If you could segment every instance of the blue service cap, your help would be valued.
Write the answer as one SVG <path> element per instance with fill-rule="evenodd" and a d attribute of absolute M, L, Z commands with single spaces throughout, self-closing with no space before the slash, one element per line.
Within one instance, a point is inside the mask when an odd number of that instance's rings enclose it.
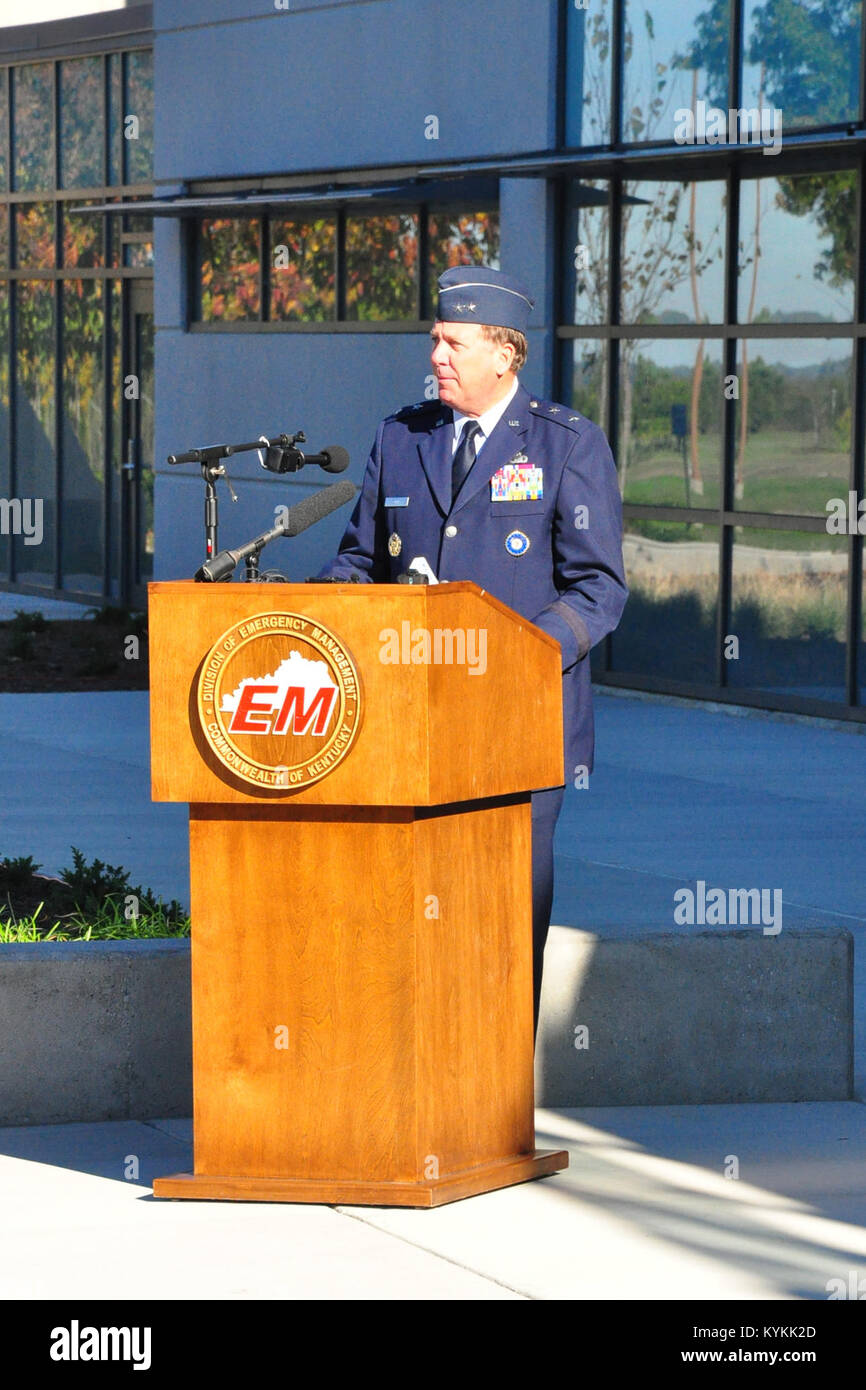
<path fill-rule="evenodd" d="M 525 334 L 527 330 L 529 315 L 535 303 L 521 283 L 497 270 L 478 266 L 458 266 L 448 270 L 439 277 L 438 320 L 445 322 L 467 322 L 510 328 Z"/>

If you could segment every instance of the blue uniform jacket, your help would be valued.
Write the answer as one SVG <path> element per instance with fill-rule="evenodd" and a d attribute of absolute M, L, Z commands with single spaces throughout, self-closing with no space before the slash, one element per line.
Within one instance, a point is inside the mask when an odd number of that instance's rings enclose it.
<path fill-rule="evenodd" d="M 409 407 L 381 422 L 367 465 L 362 488 L 336 557 L 319 573 L 322 578 L 358 577 L 368 582 L 395 582 L 416 556 L 425 556 L 440 581 L 470 579 L 559 641 L 562 650 L 565 775 L 568 782 L 582 765 L 591 771 L 594 745 L 589 650 L 616 627 L 627 597 L 622 554 L 621 503 L 614 462 L 604 432 L 572 409 L 536 398 L 520 387 L 481 450 L 453 506 L 451 501 L 452 411 L 436 400 Z M 521 500 L 494 500 L 506 491 L 507 474 L 493 479 L 510 462 L 523 470 L 540 469 L 541 496 L 527 495 L 538 490 L 539 474 L 520 471 L 516 490 Z"/>

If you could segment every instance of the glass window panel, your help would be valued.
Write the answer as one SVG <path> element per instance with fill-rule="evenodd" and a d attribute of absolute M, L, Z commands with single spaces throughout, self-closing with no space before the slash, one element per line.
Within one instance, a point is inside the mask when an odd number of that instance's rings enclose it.
<path fill-rule="evenodd" d="M 607 181 L 587 180 L 582 182 L 572 182 L 567 185 L 565 214 L 566 218 L 563 310 L 565 323 L 600 324 L 608 322 L 609 215 Z"/>
<path fill-rule="evenodd" d="M 103 365 L 104 299 L 102 282 L 68 279 L 63 282 L 63 369 L 62 379 L 63 483 L 63 534 L 62 541 L 63 587 L 83 592 L 101 593 L 104 539 L 104 388 Z"/>
<path fill-rule="evenodd" d="M 759 689 L 817 699 L 840 701 L 845 700 L 845 628 L 848 560 L 846 538 L 819 533 L 736 528 L 733 549 L 731 634 L 738 638 L 738 656 L 725 663 L 730 687 Z"/>
<path fill-rule="evenodd" d="M 719 181 L 704 183 L 668 183 L 626 182 L 624 195 L 637 201 L 623 205 L 621 314 L 623 323 L 677 323 L 720 322 L 724 321 L 724 258 L 726 211 L 725 185 Z"/>
<path fill-rule="evenodd" d="M 143 584 L 152 579 L 154 551 L 154 383 L 154 326 L 152 313 L 137 313 L 134 320 L 135 352 L 141 388 L 138 425 L 141 467 L 140 474 L 140 504 L 138 550 L 138 581 Z"/>
<path fill-rule="evenodd" d="M 202 320 L 238 321 L 259 319 L 261 312 L 259 281 L 260 255 L 260 225 L 257 219 L 222 219 L 204 219 L 200 225 L 200 311 Z"/>
<path fill-rule="evenodd" d="M 10 406 L 9 285 L 7 281 L 0 280 L 0 496 L 10 499 L 10 469 L 9 430 Z M 9 541 L 5 530 L 0 527 L 0 578 L 8 577 L 9 553 Z"/>
<path fill-rule="evenodd" d="M 15 541 L 16 577 L 21 581 L 53 587 L 55 574 L 54 555 L 56 515 L 55 392 L 55 287 L 50 281 L 22 281 L 16 283 L 17 362 L 16 368 L 17 454 L 16 461 L 17 495 L 22 498 L 42 499 L 42 538 L 39 544 L 31 543 L 32 537 L 18 536 Z"/>
<path fill-rule="evenodd" d="M 115 53 L 109 56 L 109 109 L 108 116 L 109 138 L 109 152 L 108 181 L 111 186 L 122 184 L 122 155 L 123 137 L 121 123 L 122 92 L 121 87 L 121 54 Z"/>
<path fill-rule="evenodd" d="M 60 178 L 62 187 L 102 186 L 103 182 L 103 158 L 104 130 L 103 63 L 100 56 L 63 60 L 60 65 Z"/>
<path fill-rule="evenodd" d="M 418 218 L 415 214 L 396 213 L 390 215 L 361 218 L 348 217 L 346 221 L 346 318 L 350 320 L 411 320 L 417 318 Z"/>
<path fill-rule="evenodd" d="M 623 136 L 626 141 L 669 141 L 677 138 L 676 129 L 683 111 L 696 111 L 698 101 L 727 106 L 730 0 L 654 0 L 625 0 L 625 61 L 623 103 Z"/>
<path fill-rule="evenodd" d="M 154 258 L 153 253 L 153 241 L 128 243 L 124 247 L 124 264 L 129 267 L 152 267 Z"/>
<path fill-rule="evenodd" d="M 571 340 L 563 343 L 563 399 L 579 413 L 605 429 L 606 425 L 609 375 L 609 355 L 607 345 L 603 340 Z"/>
<path fill-rule="evenodd" d="M 9 264 L 9 210 L 8 206 L 4 205 L 0 207 L 0 267 L 4 268 L 8 268 Z"/>
<path fill-rule="evenodd" d="M 624 499 L 629 502 L 668 506 L 719 507 L 724 396 L 722 345 L 719 340 L 666 340 L 622 339 L 620 347 L 620 420 L 617 464 Z"/>
<path fill-rule="evenodd" d="M 612 0 L 593 0 L 585 9 L 578 9 L 570 3 L 566 10 L 566 83 L 565 138 L 567 146 L 588 146 L 610 142 Z"/>
<path fill-rule="evenodd" d="M 15 188 L 20 191 L 45 190 L 54 187 L 53 131 L 52 127 L 53 115 L 53 68 L 51 63 L 34 64 L 13 68 L 15 175 Z"/>
<path fill-rule="evenodd" d="M 462 212 L 456 210 L 431 213 L 428 217 L 428 256 L 430 272 L 428 279 L 428 301 L 424 308 L 424 317 L 435 318 L 438 291 L 437 286 L 438 277 L 451 267 L 462 265 L 484 265 L 495 269 L 499 269 L 500 233 L 498 212 Z"/>
<path fill-rule="evenodd" d="M 123 124 L 124 145 L 126 166 L 126 182 L 130 184 L 151 182 L 153 175 L 153 91 L 152 52 L 147 49 L 126 53 L 126 95 Z"/>
<path fill-rule="evenodd" d="M 111 595 L 116 598 L 121 593 L 122 498 L 124 475 L 121 470 L 126 448 L 123 424 L 124 403 L 121 354 L 121 282 L 115 280 L 110 283 L 110 323 L 111 341 L 110 358 L 112 411 L 110 420 L 111 440 L 111 472 L 109 483 L 110 529 L 109 566 L 109 587 Z"/>
<path fill-rule="evenodd" d="M 55 267 L 54 205 L 50 203 L 23 203 L 17 205 L 16 222 L 16 262 L 19 269 L 46 269 Z"/>
<path fill-rule="evenodd" d="M 719 528 L 699 523 L 669 522 L 631 518 L 624 523 L 623 552 L 629 596 L 621 621 L 612 638 L 612 670 L 698 684 L 715 684 L 717 679 L 715 658 L 719 565 Z"/>
<path fill-rule="evenodd" d="M 153 219 L 152 215 L 139 214 L 140 215 L 124 215 L 124 230 L 130 233 L 153 232 Z M 134 203 L 129 205 L 134 207 Z"/>
<path fill-rule="evenodd" d="M 8 191 L 9 184 L 8 179 L 7 146 L 8 128 L 8 68 L 0 68 L 0 191 Z"/>
<path fill-rule="evenodd" d="M 122 220 L 118 215 L 110 214 L 105 219 L 108 228 L 109 238 L 109 265 L 113 267 L 120 265 L 121 229 Z M 111 202 L 119 203 L 119 199 L 110 199 Z"/>
<path fill-rule="evenodd" d="M 806 338 L 795 340 L 741 341 L 738 353 L 736 427 L 735 506 L 745 510 L 827 517 L 828 498 L 847 495 L 851 434 L 852 346 L 848 340 Z"/>
<path fill-rule="evenodd" d="M 781 110 L 783 131 L 807 125 L 822 125 L 858 119 L 858 80 L 862 0 L 770 0 L 744 0 L 743 104 L 750 106 L 775 107 Z"/>
<path fill-rule="evenodd" d="M 321 321 L 334 319 L 336 310 L 335 285 L 336 241 L 336 222 L 332 217 L 307 221 L 272 219 L 270 227 L 271 261 L 270 317 L 275 320 L 298 321 Z"/>
<path fill-rule="evenodd" d="M 103 217 L 72 212 L 67 205 L 63 205 L 63 265 L 69 267 L 93 268 L 104 265 L 103 234 Z"/>
<path fill-rule="evenodd" d="M 803 176 L 770 178 L 744 181 L 741 187 L 738 282 L 738 310 L 740 322 L 850 321 L 853 317 L 856 232 L 857 181 L 854 169 Z"/>

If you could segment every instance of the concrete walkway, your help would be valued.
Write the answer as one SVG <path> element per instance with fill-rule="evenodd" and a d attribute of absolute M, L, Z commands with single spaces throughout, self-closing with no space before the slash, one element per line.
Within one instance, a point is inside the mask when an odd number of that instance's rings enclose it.
<path fill-rule="evenodd" d="M 0 1226 L 4 1232 L 0 1293 L 8 1299 L 395 1299 L 503 1300 L 518 1299 L 667 1300 L 826 1300 L 834 1279 L 849 1287 L 852 1270 L 866 1288 L 866 1108 L 855 1103 L 537 1111 L 539 1143 L 571 1150 L 571 1166 L 564 1174 L 426 1211 L 153 1200 L 149 1190 L 153 1177 L 190 1168 L 190 1122 L 175 1120 L 0 1130 Z M 739 1179 L 723 1176 L 734 1157 L 739 1161 Z"/>
<path fill-rule="evenodd" d="M 11 621 L 20 612 L 29 614 L 39 612 L 48 620 L 85 619 L 92 607 L 100 607 L 106 601 L 95 598 L 91 606 L 72 601 L 47 599 L 38 596 L 0 590 L 0 621 Z"/>
<path fill-rule="evenodd" d="M 570 1147 L 569 1173 L 429 1212 L 156 1202 L 148 1194 L 150 1178 L 189 1167 L 189 1123 L 175 1120 L 0 1131 L 0 1228 L 5 1232 L 0 1291 L 13 1298 L 88 1297 L 240 1298 L 646 1299 L 826 1299 L 828 1280 L 866 1277 L 866 1108 L 853 1103 L 538 1111 L 539 1145 Z M 866 1005 L 863 969 L 866 742 L 856 730 L 603 693 L 597 697 L 598 763 L 588 791 L 569 791 L 558 833 L 555 921 L 607 933 L 673 929 L 673 891 L 703 878 L 710 886 L 782 888 L 786 924 L 843 924 L 855 933 L 860 1094 Z M 51 873 L 71 861 L 70 846 L 130 869 L 133 880 L 187 902 L 186 808 L 149 802 L 147 695 L 0 695 L 4 762 L 0 855 L 32 854 Z"/>

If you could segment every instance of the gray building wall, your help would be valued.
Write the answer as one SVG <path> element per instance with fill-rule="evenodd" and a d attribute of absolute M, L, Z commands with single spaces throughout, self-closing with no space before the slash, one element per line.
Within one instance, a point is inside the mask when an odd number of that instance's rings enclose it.
<path fill-rule="evenodd" d="M 425 165 L 543 150 L 555 144 L 556 7 L 547 0 L 503 0 L 494 13 L 480 4 L 386 0 L 339 4 L 292 0 L 288 12 L 251 0 L 157 0 L 155 7 L 155 171 L 157 196 L 180 191 L 190 180 L 362 169 L 384 165 Z M 177 222 L 157 219 L 155 252 L 156 400 L 155 577 L 188 577 L 203 558 L 203 485 L 196 467 L 167 468 L 165 455 L 205 443 L 239 440 L 303 427 L 311 450 L 339 442 L 351 451 L 350 478 L 359 483 L 377 421 L 402 405 L 423 398 L 430 365 L 427 334 L 360 331 L 187 333 L 182 230 Z M 552 199 L 545 179 L 508 179 L 500 182 L 501 265 L 527 282 L 537 300 L 524 379 L 532 391 L 551 393 L 554 307 Z M 250 454 L 229 460 L 229 473 L 239 499 L 235 505 L 220 482 L 220 546 L 237 544 L 272 526 L 274 507 L 292 503 L 329 480 L 323 473 L 273 479 Z M 308 534 L 265 551 L 264 561 L 299 580 L 313 574 L 337 545 L 350 509 L 344 508 Z M 439 140 L 424 139 L 425 116 L 439 117 Z"/>

